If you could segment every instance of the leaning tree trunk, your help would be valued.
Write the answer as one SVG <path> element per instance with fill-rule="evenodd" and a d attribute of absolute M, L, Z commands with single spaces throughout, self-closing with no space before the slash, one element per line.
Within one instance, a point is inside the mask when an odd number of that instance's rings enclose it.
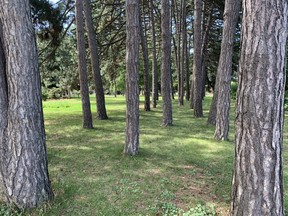
<path fill-rule="evenodd" d="M 0 119 L 0 174 L 1 186 L 4 194 L 4 201 L 11 205 L 15 205 L 20 208 L 34 208 L 47 201 L 53 198 L 48 172 L 48 165 L 45 141 L 45 136 L 42 106 L 40 76 L 34 31 L 31 19 L 30 5 L 28 0 L 11 0 L 0 3 L 0 106 L 1 110 Z"/>
<path fill-rule="evenodd" d="M 146 38 L 144 33 L 141 15 L 139 13 L 139 17 L 140 29 L 139 28 L 141 44 L 143 58 L 144 62 L 144 95 L 145 99 L 144 104 L 144 110 L 146 111 L 150 111 L 150 95 L 149 76 L 149 64 L 148 51 Z"/>
<path fill-rule="evenodd" d="M 158 96 L 158 79 L 157 68 L 157 64 L 156 45 L 156 37 L 155 24 L 154 13 L 154 9 L 153 0 L 151 0 L 149 1 L 150 5 L 150 18 L 151 22 L 152 46 L 152 57 L 153 55 L 152 64 L 152 104 L 153 108 L 156 108 Z"/>
<path fill-rule="evenodd" d="M 230 88 L 232 69 L 232 61 L 233 47 L 234 37 L 236 30 L 236 26 L 238 21 L 241 4 L 241 0 L 225 0 L 224 23 L 223 31 L 222 35 L 221 50 L 217 73 L 218 79 L 218 96 L 217 105 L 216 126 L 214 138 L 218 140 L 228 140 L 229 124 L 230 100 Z"/>
<path fill-rule="evenodd" d="M 91 109 L 90 104 L 89 91 L 87 74 L 86 61 L 85 39 L 84 36 L 84 23 L 83 8 L 83 4 L 82 0 L 76 0 L 76 12 L 77 44 L 78 68 L 79 73 L 80 87 L 81 96 L 82 102 L 82 108 L 83 128 L 89 128 L 87 129 L 93 128 L 92 119 Z"/>
<path fill-rule="evenodd" d="M 284 89 L 286 66 L 286 50 L 288 2 L 280 0 L 267 1 L 244 0 L 243 5 L 242 38 L 242 45 L 239 70 L 239 86 L 237 94 L 236 129 L 236 137 L 232 197 L 232 215 L 238 216 L 247 215 L 261 215 L 265 216 L 275 215 L 280 216 L 284 215 L 283 196 L 283 179 L 282 156 L 284 113 Z"/>
<path fill-rule="evenodd" d="M 163 109 L 162 126 L 172 126 L 173 122 L 172 116 L 172 112 L 171 91 L 170 84 L 171 86 L 171 43 L 170 20 L 170 7 L 169 0 L 162 0 L 161 3 L 161 15 L 162 45 L 162 51 L 161 74 L 161 90 L 163 105 Z"/>
<path fill-rule="evenodd" d="M 193 83 L 194 87 L 193 91 L 194 97 L 194 102 L 193 106 L 194 110 L 194 116 L 197 117 L 203 117 L 202 98 L 202 89 L 203 81 L 202 83 L 203 78 L 202 69 L 202 59 L 201 46 L 202 42 L 201 29 L 201 20 L 202 0 L 194 0 L 194 5 L 195 9 L 194 12 L 195 16 L 194 25 L 194 48 L 193 69 L 193 77 L 194 81 Z"/>
<path fill-rule="evenodd" d="M 139 140 L 139 71 L 138 67 L 139 61 L 139 27 L 140 29 L 139 20 L 139 0 L 126 0 L 126 31 L 127 35 L 126 42 L 126 107 L 126 141 L 124 151 L 125 154 L 134 155 L 138 154 Z"/>
<path fill-rule="evenodd" d="M 84 0 L 84 10 L 86 27 L 88 32 L 88 38 L 90 50 L 92 68 L 95 86 L 96 99 L 97 113 L 97 117 L 98 119 L 103 120 L 108 119 L 107 112 L 106 113 L 105 99 L 103 87 L 101 74 L 100 71 L 100 64 L 99 59 L 97 42 L 96 33 L 94 29 L 93 24 L 91 5 L 90 0 Z"/>

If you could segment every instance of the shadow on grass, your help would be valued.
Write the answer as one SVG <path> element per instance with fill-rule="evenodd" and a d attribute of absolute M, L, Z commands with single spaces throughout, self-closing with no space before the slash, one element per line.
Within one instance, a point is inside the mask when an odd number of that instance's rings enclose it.
<path fill-rule="evenodd" d="M 80 103 L 78 111 L 60 113 L 46 111 L 46 124 L 49 166 L 51 178 L 56 196 L 55 201 L 47 214 L 51 215 L 56 214 L 62 209 L 68 209 L 60 214 L 69 215 L 75 211 L 79 214 L 92 215 L 156 215 L 150 211 L 158 204 L 165 202 L 172 202 L 186 209 L 200 202 L 212 202 L 224 207 L 229 201 L 233 153 L 233 147 L 232 142 L 218 142 L 213 139 L 214 127 L 206 124 L 206 118 L 197 119 L 193 118 L 193 111 L 188 108 L 188 103 L 183 107 L 178 107 L 175 100 L 173 106 L 174 127 L 160 127 L 162 116 L 161 105 L 149 112 L 140 111 L 140 152 L 136 157 L 124 156 L 122 152 L 125 140 L 125 103 L 124 98 L 119 98 L 114 102 L 110 97 L 107 101 L 107 109 L 109 117 L 107 121 L 94 120 L 94 130 L 82 130 Z M 209 107 L 206 102 L 203 107 Z"/>

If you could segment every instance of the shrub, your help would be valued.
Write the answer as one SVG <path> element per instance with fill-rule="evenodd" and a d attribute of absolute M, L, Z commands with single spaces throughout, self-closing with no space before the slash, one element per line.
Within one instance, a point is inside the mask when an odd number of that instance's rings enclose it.
<path fill-rule="evenodd" d="M 48 98 L 51 99 L 57 99 L 61 98 L 62 94 L 62 92 L 60 88 L 50 88 L 52 89 L 48 89 Z"/>

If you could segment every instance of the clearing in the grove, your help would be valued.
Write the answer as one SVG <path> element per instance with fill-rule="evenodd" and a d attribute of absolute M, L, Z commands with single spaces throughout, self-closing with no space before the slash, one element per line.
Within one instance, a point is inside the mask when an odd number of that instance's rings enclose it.
<path fill-rule="evenodd" d="M 207 124 L 207 118 L 211 96 L 206 97 L 204 103 L 204 118 L 194 118 L 188 102 L 182 107 L 177 107 L 177 100 L 173 101 L 174 127 L 161 127 L 161 105 L 149 112 L 143 112 L 143 100 L 141 96 L 140 131 L 140 154 L 135 157 L 123 155 L 123 150 L 125 138 L 125 99 L 122 95 L 116 98 L 108 96 L 106 101 L 109 120 L 103 121 L 94 119 L 94 129 L 82 129 L 81 108 L 81 102 L 79 98 L 62 100 L 51 100 L 43 102 L 50 173 L 55 199 L 50 205 L 43 207 L 32 214 L 59 215 L 146 215 L 180 215 L 184 212 L 191 212 L 215 215 L 228 215 L 230 200 L 230 192 L 234 150 L 234 103 L 232 101 L 230 141 L 218 142 L 213 137 L 215 127 Z M 284 173 L 286 189 L 288 182 L 286 164 Z M 287 164 L 287 148 L 284 147 L 284 163 Z M 287 131 L 284 135 L 284 145 L 288 146 Z M 95 103 L 91 108 L 95 112 Z M 284 199 L 288 199 L 287 190 Z"/>

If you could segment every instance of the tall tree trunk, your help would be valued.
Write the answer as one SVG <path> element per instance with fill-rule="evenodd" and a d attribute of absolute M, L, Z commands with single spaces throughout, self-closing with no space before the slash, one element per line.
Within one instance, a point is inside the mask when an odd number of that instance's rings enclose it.
<path fill-rule="evenodd" d="M 126 41 L 126 107 L 126 141 L 124 151 L 125 154 L 134 155 L 138 154 L 139 142 L 139 68 L 139 30 L 140 26 L 139 21 L 139 0 L 126 0 L 126 34 L 127 32 Z"/>
<path fill-rule="evenodd" d="M 169 0 L 161 0 L 161 19 L 162 41 L 162 50 L 161 73 L 161 90 L 163 105 L 163 111 L 162 126 L 172 126 L 173 122 L 172 116 L 172 112 L 171 91 L 170 85 L 171 85 L 171 43 L 170 20 L 170 7 Z"/>
<path fill-rule="evenodd" d="M 171 2 L 171 26 L 175 26 L 176 30 L 176 37 L 173 37 L 173 41 L 175 58 L 176 70 L 178 82 L 178 88 L 177 86 L 178 94 L 178 105 L 180 106 L 184 105 L 183 101 L 181 101 L 181 77 L 181 35 L 181 18 L 180 13 L 178 7 L 177 1 L 173 0 Z M 174 20 L 174 25 L 173 22 L 173 18 Z"/>
<path fill-rule="evenodd" d="M 182 40 L 182 44 L 181 63 L 180 81 L 179 88 L 179 105 L 183 106 L 184 104 L 184 78 L 186 66 L 185 62 L 186 56 L 187 38 L 186 16 L 186 2 L 187 1 L 183 0 L 181 2 L 182 9 L 181 10 L 181 26 Z"/>
<path fill-rule="evenodd" d="M 78 68 L 79 73 L 80 87 L 82 103 L 82 108 L 83 128 L 87 128 L 89 129 L 93 128 L 92 119 L 91 109 L 90 104 L 89 91 L 87 74 L 86 61 L 85 39 L 84 36 L 84 23 L 83 8 L 83 4 L 82 0 L 76 0 L 76 12 L 77 44 Z"/>
<path fill-rule="evenodd" d="M 0 3 L 0 106 L 1 110 L 0 119 L 0 179 L 5 201 L 20 208 L 34 208 L 47 201 L 53 198 L 48 171 L 48 165 L 46 149 L 44 125 L 41 94 L 40 74 L 38 64 L 38 57 L 36 47 L 34 30 L 31 19 L 30 5 L 28 0 L 11 0 Z"/>
<path fill-rule="evenodd" d="M 194 92 L 193 90 L 194 98 L 194 116 L 197 117 L 203 117 L 202 98 L 202 89 L 203 81 L 202 83 L 203 78 L 202 69 L 202 64 L 201 43 L 202 45 L 201 22 L 202 18 L 201 17 L 202 4 L 202 0 L 194 0 L 194 8 L 195 6 L 194 15 L 195 16 L 194 23 L 194 51 L 193 66 Z"/>
<path fill-rule="evenodd" d="M 186 92 L 185 96 L 187 101 L 189 101 L 190 97 L 190 56 L 191 42 L 191 38 L 189 34 L 186 35 L 187 39 L 185 39 L 189 42 L 187 42 L 186 51 L 186 76 L 185 74 L 186 81 L 185 79 L 186 83 Z"/>
<path fill-rule="evenodd" d="M 213 5 L 207 8 L 207 3 L 203 3 L 206 5 L 203 14 L 208 13 L 206 24 L 204 21 L 204 15 L 203 18 L 203 25 L 202 30 L 203 34 L 202 41 L 201 53 L 202 57 L 202 66 L 201 64 L 202 70 L 202 83 L 203 81 L 202 88 L 202 100 L 205 96 L 206 91 L 207 69 L 206 60 L 207 50 L 209 35 L 213 21 Z"/>
<path fill-rule="evenodd" d="M 220 140 L 228 140 L 229 124 L 230 100 L 230 88 L 232 69 L 232 63 L 233 45 L 237 22 L 238 22 L 241 5 L 241 0 L 226 0 L 225 3 L 224 19 L 224 23 L 222 37 L 220 58 L 217 73 L 219 83 L 218 86 L 218 92 L 217 109 L 216 122 L 215 139 Z"/>
<path fill-rule="evenodd" d="M 108 119 L 107 113 L 106 112 L 105 99 L 103 87 L 101 74 L 100 71 L 100 64 L 99 59 L 97 42 L 96 33 L 94 29 L 93 24 L 91 5 L 90 0 L 84 0 L 84 10 L 86 27 L 88 32 L 88 38 L 90 50 L 92 68 L 93 72 L 93 76 L 95 85 L 96 100 L 97 112 L 97 118 L 101 120 Z"/>
<path fill-rule="evenodd" d="M 212 125 L 216 125 L 217 106 L 218 94 L 218 84 L 216 83 L 219 83 L 219 77 L 218 80 L 216 76 L 216 81 L 214 90 L 213 95 L 212 101 L 210 107 L 208 118 L 208 119 L 207 123 Z"/>
<path fill-rule="evenodd" d="M 148 54 L 147 43 L 145 35 L 143 29 L 145 27 L 143 27 L 141 15 L 139 13 L 140 33 L 140 38 L 141 42 L 142 52 L 144 63 L 144 95 L 145 99 L 144 104 L 144 110 L 146 111 L 150 111 L 150 95 L 149 76 L 149 61 Z"/>
<path fill-rule="evenodd" d="M 156 37 L 155 24 L 154 13 L 154 9 L 153 0 L 151 0 L 149 1 L 150 5 L 150 13 L 152 36 L 152 56 L 153 54 L 152 63 L 152 104 L 153 108 L 156 108 L 157 104 L 158 94 L 158 81 L 157 64 L 156 45 Z"/>
<path fill-rule="evenodd" d="M 232 215 L 238 216 L 247 215 L 275 215 L 280 216 L 284 215 L 283 196 L 283 184 L 282 155 L 283 135 L 284 113 L 284 88 L 286 68 L 286 50 L 287 26 L 288 2 L 280 0 L 264 1 L 244 0 L 243 5 L 242 38 L 242 45 L 239 68 L 239 86 L 237 94 L 236 128 L 235 132 L 236 136 L 232 197 Z"/>

